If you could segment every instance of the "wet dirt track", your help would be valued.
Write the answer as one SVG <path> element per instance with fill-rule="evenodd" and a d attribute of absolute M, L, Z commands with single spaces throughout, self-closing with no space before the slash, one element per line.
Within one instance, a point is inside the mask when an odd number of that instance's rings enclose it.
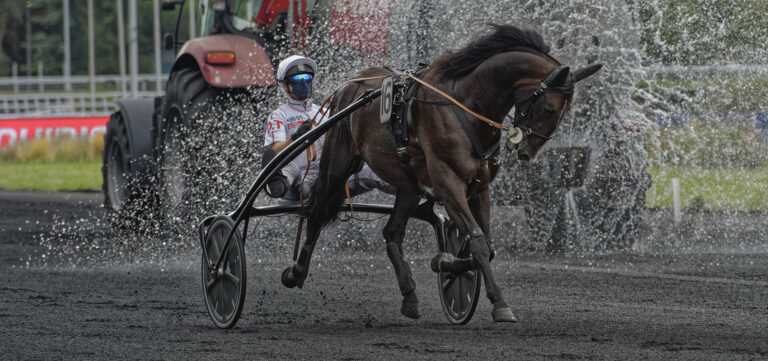
<path fill-rule="evenodd" d="M 60 194 L 0 192 L 0 346 L 1 359 L 403 359 L 768 359 L 768 254 L 651 255 L 633 254 L 590 256 L 545 257 L 538 255 L 516 256 L 502 252 L 494 264 L 504 295 L 521 321 L 515 324 L 493 324 L 489 302 L 483 297 L 473 320 L 467 326 L 449 326 L 440 308 L 434 274 L 428 269 L 429 254 L 411 255 L 421 303 L 422 318 L 414 322 L 399 315 L 400 295 L 385 254 L 344 254 L 316 253 L 312 271 L 303 291 L 284 289 L 279 282 L 280 271 L 290 263 L 289 255 L 277 255 L 273 260 L 258 262 L 249 249 L 248 290 L 243 315 L 234 330 L 216 330 L 205 312 L 199 282 L 199 256 L 194 252 L 176 256 L 165 265 L 143 264 L 67 268 L 25 266 L 42 251 L 33 236 L 49 229 L 53 215 L 76 219 L 99 207 L 99 194 Z"/>

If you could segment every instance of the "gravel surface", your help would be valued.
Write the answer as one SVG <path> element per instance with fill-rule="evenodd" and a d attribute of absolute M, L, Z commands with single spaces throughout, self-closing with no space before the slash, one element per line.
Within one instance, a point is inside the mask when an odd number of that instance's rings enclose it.
<path fill-rule="evenodd" d="M 267 359 L 271 360 L 334 359 L 665 359 L 768 359 L 768 256 L 759 252 L 685 253 L 645 253 L 633 252 L 595 255 L 575 254 L 552 256 L 501 252 L 493 264 L 504 295 L 521 322 L 513 324 L 493 324 L 490 304 L 483 296 L 473 320 L 466 326 L 450 326 L 440 308 L 435 276 L 429 269 L 430 252 L 409 253 L 421 301 L 422 318 L 415 321 L 399 315 L 400 297 L 395 278 L 384 252 L 318 250 L 305 289 L 285 289 L 279 282 L 280 271 L 291 263 L 289 253 L 267 255 L 248 248 L 248 287 L 243 315 L 234 330 L 216 330 L 205 311 L 200 284 L 199 254 L 194 250 L 169 254 L 166 262 L 74 266 L 51 259 L 40 261 L 45 251 L 39 240 L 57 222 L 74 221 L 100 213 L 101 196 L 97 193 L 52 193 L 0 192 L 0 359 Z M 354 221 L 340 227 L 356 227 Z"/>

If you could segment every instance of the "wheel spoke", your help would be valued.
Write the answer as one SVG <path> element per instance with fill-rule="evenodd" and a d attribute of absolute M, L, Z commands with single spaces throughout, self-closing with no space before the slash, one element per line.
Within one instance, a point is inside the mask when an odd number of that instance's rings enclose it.
<path fill-rule="evenodd" d="M 459 311 L 458 313 L 459 315 L 463 315 L 465 310 L 465 301 L 463 297 L 463 293 L 466 283 L 464 278 L 463 275 L 457 275 L 458 280 L 455 288 L 458 300 L 460 313 Z"/>
<path fill-rule="evenodd" d="M 218 258 L 221 253 L 221 252 L 220 248 L 218 244 L 218 241 L 215 236 L 211 239 L 211 241 L 213 248 L 214 254 L 212 258 Z"/>
<path fill-rule="evenodd" d="M 214 277 L 206 283 L 206 292 L 209 293 L 210 293 L 213 287 L 215 287 L 216 283 L 217 285 L 221 279 L 220 277 Z"/>
<path fill-rule="evenodd" d="M 232 273 L 228 271 L 226 271 L 223 278 L 225 278 L 230 282 L 236 287 L 239 285 L 240 281 L 240 279 Z"/>
<path fill-rule="evenodd" d="M 227 297 L 226 298 L 227 294 L 226 284 L 221 282 L 217 288 L 219 291 L 219 297 L 220 313 L 222 317 L 225 317 L 228 313 L 228 309 L 227 311 L 228 306 Z"/>
<path fill-rule="evenodd" d="M 442 284 L 442 291 L 445 292 L 446 292 L 451 285 L 455 282 L 456 278 L 457 277 L 447 277 L 445 281 Z"/>

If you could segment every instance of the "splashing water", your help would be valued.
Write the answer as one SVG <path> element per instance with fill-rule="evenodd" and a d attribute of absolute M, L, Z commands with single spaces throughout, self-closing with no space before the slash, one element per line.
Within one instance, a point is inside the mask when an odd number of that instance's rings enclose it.
<path fill-rule="evenodd" d="M 760 220 L 765 202 L 745 215 L 745 204 L 707 203 L 687 194 L 685 204 L 698 204 L 698 209 L 690 209 L 682 226 L 671 224 L 669 208 L 659 201 L 671 193 L 660 181 L 682 168 L 723 170 L 716 182 L 742 182 L 745 188 L 759 191 L 763 201 L 768 201 L 764 182 L 741 179 L 732 169 L 764 170 L 768 161 L 768 142 L 758 128 L 760 111 L 767 109 L 765 65 L 765 32 L 744 30 L 754 13 L 718 0 L 698 0 L 686 5 L 666 0 L 623 1 L 605 0 L 531 0 L 440 3 L 436 1 L 397 0 L 368 11 L 388 13 L 387 52 L 363 51 L 333 45 L 329 21 L 317 21 L 308 41 L 308 54 L 316 59 L 321 68 L 315 82 L 317 100 L 322 100 L 339 84 L 367 66 L 387 64 L 397 68 L 415 68 L 417 61 L 428 61 L 444 51 L 457 48 L 487 31 L 486 23 L 507 23 L 538 30 L 552 47 L 552 55 L 573 69 L 591 63 L 605 64 L 599 74 L 578 85 L 573 108 L 534 166 L 523 165 L 505 152 L 502 170 L 492 186 L 492 201 L 505 217 L 492 219 L 494 244 L 511 250 L 618 249 L 694 251 L 720 249 L 724 239 L 730 239 L 737 249 L 765 249 L 759 238 L 766 232 Z M 75 264 L 91 261 L 162 262 L 174 253 L 186 257 L 199 248 L 195 232 L 198 222 L 206 215 L 231 212 L 256 176 L 261 162 L 263 122 L 283 95 L 276 89 L 249 89 L 247 93 L 224 94 L 232 99 L 215 115 L 200 116 L 184 146 L 188 153 L 184 171 L 195 181 L 180 207 L 183 217 L 170 220 L 154 220 L 149 204 L 137 208 L 139 222 L 114 228 L 108 221 L 60 223 L 40 241 L 48 251 L 47 255 Z M 296 218 L 285 216 L 252 220 L 247 249 L 261 253 L 288 254 L 295 232 Z M 381 247 L 380 231 L 384 220 L 336 225 L 325 231 L 319 247 L 368 249 Z M 557 178 L 568 153 L 559 150 L 581 148 L 589 154 L 582 182 L 571 188 L 560 187 Z M 430 251 L 434 237 L 429 228 L 418 226 L 406 236 Z M 365 200 L 391 203 L 391 197 L 370 193 Z M 741 33 L 758 34 L 739 43 L 732 40 Z M 700 72 L 691 74 L 690 65 L 699 66 Z M 724 69 L 737 69 L 728 75 L 720 72 Z M 676 71 L 669 65 L 686 65 Z M 371 36 L 358 34 L 362 42 Z"/>

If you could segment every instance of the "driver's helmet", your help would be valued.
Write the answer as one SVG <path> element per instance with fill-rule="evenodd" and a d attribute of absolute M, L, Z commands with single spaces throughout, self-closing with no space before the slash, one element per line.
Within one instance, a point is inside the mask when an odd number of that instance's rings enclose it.
<path fill-rule="evenodd" d="M 278 82 L 283 83 L 291 80 L 290 77 L 299 74 L 309 74 L 313 76 L 317 71 L 317 67 L 316 62 L 312 59 L 307 57 L 296 55 L 292 55 L 281 61 L 277 70 L 276 77 Z"/>
<path fill-rule="evenodd" d="M 284 84 L 290 84 L 292 89 L 291 94 L 298 99 L 306 99 L 311 95 L 312 87 L 312 80 L 317 70 L 317 65 L 313 59 L 306 57 L 297 55 L 293 55 L 281 61 L 278 67 L 276 75 L 277 81 Z"/>

